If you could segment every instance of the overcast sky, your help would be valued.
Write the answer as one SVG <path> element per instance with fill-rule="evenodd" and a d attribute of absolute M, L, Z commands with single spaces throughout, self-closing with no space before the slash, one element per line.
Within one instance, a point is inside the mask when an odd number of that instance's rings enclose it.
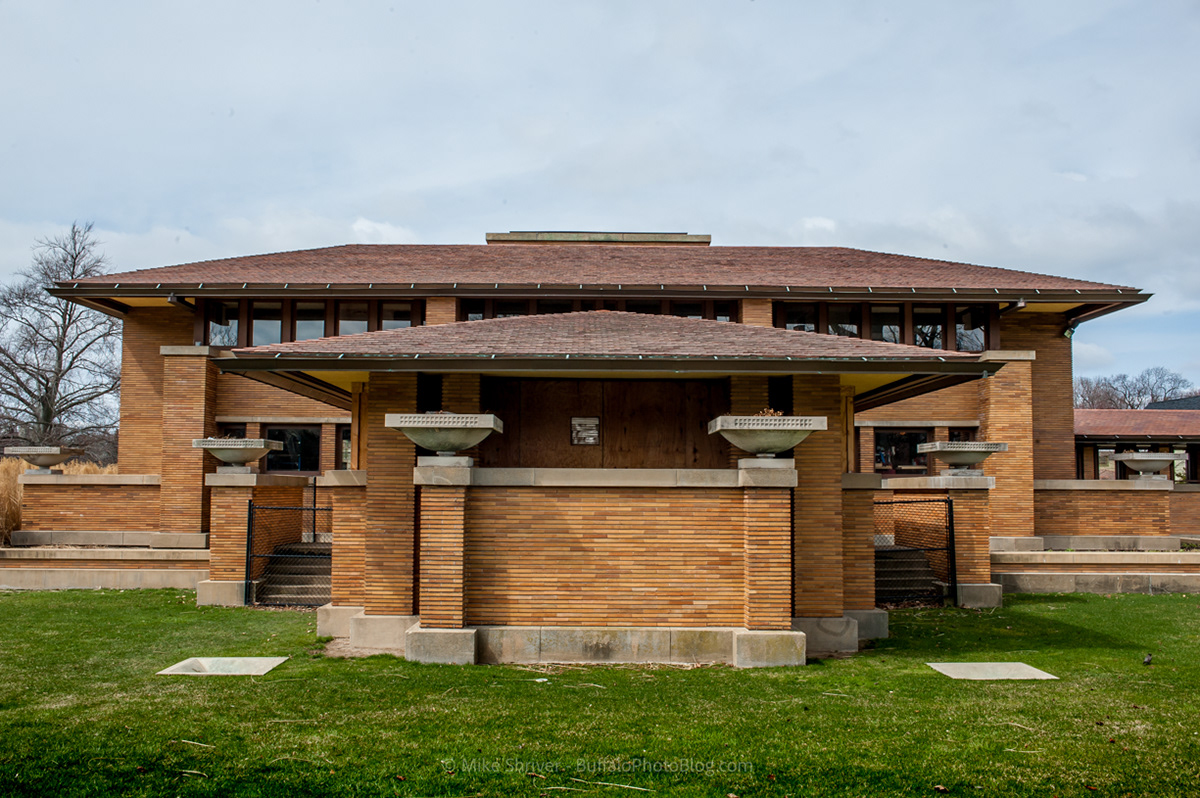
<path fill-rule="evenodd" d="M 550 229 L 685 231 L 712 234 L 714 245 L 837 245 L 964 261 L 1136 286 L 1157 293 L 1146 305 L 1083 325 L 1076 336 L 1076 374 L 1105 374 L 1165 364 L 1200 384 L 1200 3 L 1180 0 L 986 2 L 808 2 L 773 0 L 658 2 L 312 2 L 73 2 L 0 0 L 0 276 L 28 265 L 34 240 L 91 219 L 115 270 L 342 243 L 482 243 L 487 231 Z"/>

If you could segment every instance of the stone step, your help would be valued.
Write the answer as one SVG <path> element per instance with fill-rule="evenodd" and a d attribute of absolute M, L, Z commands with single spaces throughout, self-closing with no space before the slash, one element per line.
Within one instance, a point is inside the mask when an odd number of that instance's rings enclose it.
<path fill-rule="evenodd" d="M 261 588 L 256 591 L 256 603 L 269 603 L 308 606 L 322 606 L 329 603 L 331 599 L 331 593 L 327 589 L 323 592 L 313 591 L 301 591 L 265 590 Z"/>
<path fill-rule="evenodd" d="M 330 574 L 320 574 L 297 575 L 283 574 L 267 574 L 263 579 L 263 584 L 270 587 L 319 587 L 328 589 L 330 582 Z"/>
<path fill-rule="evenodd" d="M 209 535 L 201 533 L 167 533 L 148 531 L 80 530 L 14 530 L 11 534 L 11 545 L 18 547 L 41 546 L 95 546 L 115 548 L 127 547 L 159 549 L 207 549 Z"/>
<path fill-rule="evenodd" d="M 276 561 L 269 563 L 265 570 L 267 574 L 280 575 L 329 575 L 332 570 L 330 561 L 326 560 L 322 562 L 280 562 Z"/>

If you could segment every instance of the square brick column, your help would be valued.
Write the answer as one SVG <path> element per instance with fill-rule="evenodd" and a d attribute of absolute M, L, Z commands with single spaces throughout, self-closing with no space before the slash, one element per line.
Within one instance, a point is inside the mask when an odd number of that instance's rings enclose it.
<path fill-rule="evenodd" d="M 992 455 L 983 464 L 984 474 L 995 478 L 996 486 L 991 495 L 990 526 L 994 534 L 1002 536 L 1031 536 L 1035 534 L 1034 515 L 1034 435 L 1032 393 L 1032 363 L 1035 356 L 1034 352 L 995 351 L 984 353 L 980 360 L 995 360 L 1002 364 L 997 373 L 980 381 L 980 424 L 978 436 L 980 440 L 1009 443 L 1009 451 Z"/>
<path fill-rule="evenodd" d="M 210 474 L 205 479 L 211 494 L 211 506 L 209 578 L 197 586 L 197 604 L 243 605 L 246 581 L 261 576 L 262 565 L 258 565 L 250 575 L 246 573 L 249 502 L 277 506 L 301 506 L 307 477 L 251 474 Z M 300 541 L 301 527 L 297 523 L 294 530 L 294 539 L 255 536 L 255 553 L 268 554 L 279 544 Z M 286 534 L 293 534 L 290 530 L 283 529 Z"/>
<path fill-rule="evenodd" d="M 366 437 L 367 467 L 364 588 L 364 606 L 367 614 L 409 616 L 414 614 L 416 580 L 415 493 L 413 481 L 415 462 L 415 445 L 401 433 L 383 426 L 386 413 L 416 413 L 417 401 L 417 375 L 375 372 L 371 377 L 363 433 Z"/>
<path fill-rule="evenodd" d="M 458 485 L 423 485 L 420 489 L 420 615 L 422 628 L 462 628 L 465 611 L 464 578 L 464 544 L 466 495 L 467 487 Z"/>
<path fill-rule="evenodd" d="M 794 616 L 806 618 L 843 617 L 843 595 L 842 464 L 844 449 L 842 422 L 842 397 L 838 377 L 822 375 L 796 375 L 793 384 L 793 414 L 798 415 L 827 417 L 827 430 L 812 432 L 794 451 L 799 484 L 794 492 L 793 522 L 794 526 Z"/>
<path fill-rule="evenodd" d="M 332 505 L 332 525 L 335 532 L 332 545 L 331 605 L 361 607 L 364 603 L 365 529 L 366 486 L 339 485 L 322 490 L 321 495 L 328 498 Z"/>
<path fill-rule="evenodd" d="M 848 475 L 844 478 L 842 497 L 843 588 L 845 610 L 875 610 L 875 500 L 880 480 L 875 474 L 859 475 Z"/>
<path fill-rule="evenodd" d="M 210 358 L 219 350 L 202 346 L 164 346 L 160 349 L 163 359 L 161 510 L 161 528 L 164 533 L 199 533 L 209 531 L 208 489 L 205 485 L 205 474 L 214 472 L 219 461 L 203 450 L 192 448 L 192 440 L 211 436 L 216 434 L 215 412 L 218 370 Z"/>
<path fill-rule="evenodd" d="M 791 537 L 790 498 L 788 489 L 770 488 L 745 488 L 743 496 L 744 520 L 743 568 L 744 602 L 744 626 L 751 630 L 783 630 L 791 628 Z"/>
<path fill-rule="evenodd" d="M 424 325 L 433 325 L 457 322 L 457 299 L 453 297 L 428 297 L 425 302 Z"/>
<path fill-rule="evenodd" d="M 751 326 L 774 327 L 773 302 L 769 299 L 742 299 L 740 309 L 740 322 Z"/>
<path fill-rule="evenodd" d="M 995 491 L 984 488 L 978 489 L 952 489 L 946 491 L 953 504 L 956 565 L 959 604 L 968 607 L 993 607 L 1001 605 L 1002 590 L 1000 585 L 992 583 L 990 553 L 991 520 L 993 516 L 989 494 Z"/>

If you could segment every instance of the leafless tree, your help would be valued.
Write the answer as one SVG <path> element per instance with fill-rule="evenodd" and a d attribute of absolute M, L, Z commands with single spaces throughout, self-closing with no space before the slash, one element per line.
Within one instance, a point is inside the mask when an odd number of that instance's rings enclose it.
<path fill-rule="evenodd" d="M 1152 367 L 1133 377 L 1123 374 L 1092 378 L 1083 377 L 1074 379 L 1075 407 L 1090 409 L 1141 409 L 1153 402 L 1182 398 L 1193 394 L 1193 383 L 1181 375 L 1163 367 Z"/>
<path fill-rule="evenodd" d="M 73 224 L 65 234 L 38 240 L 31 266 L 17 274 L 15 281 L 0 288 L 0 427 L 22 443 L 33 445 L 83 445 L 97 459 L 110 460 L 117 419 L 120 376 L 120 321 L 104 314 L 51 296 L 44 289 L 57 281 L 71 281 L 104 274 L 107 264 L 92 233 L 92 224 Z"/>

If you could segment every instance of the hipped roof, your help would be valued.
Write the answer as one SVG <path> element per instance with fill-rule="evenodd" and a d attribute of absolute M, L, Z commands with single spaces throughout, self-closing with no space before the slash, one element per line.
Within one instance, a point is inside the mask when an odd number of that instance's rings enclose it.
<path fill-rule="evenodd" d="M 246 287 L 332 288 L 352 286 L 417 290 L 433 286 L 459 289 L 637 287 L 740 291 L 759 289 L 794 290 L 917 290 L 970 292 L 989 291 L 1065 294 L 1083 292 L 1131 294 L 1129 301 L 1144 299 L 1134 288 L 1014 270 L 839 247 L 722 247 L 591 244 L 509 244 L 501 245 L 352 245 L 221 259 L 105 275 L 60 285 L 56 292 L 69 296 L 77 289 L 113 288 L 112 295 L 149 290 L 175 290 L 189 294 L 220 288 L 236 290 Z"/>
<path fill-rule="evenodd" d="M 1131 410 L 1109 409 L 1075 409 L 1075 435 L 1097 438 L 1111 437 L 1116 438 L 1200 438 L 1200 410 Z"/>

